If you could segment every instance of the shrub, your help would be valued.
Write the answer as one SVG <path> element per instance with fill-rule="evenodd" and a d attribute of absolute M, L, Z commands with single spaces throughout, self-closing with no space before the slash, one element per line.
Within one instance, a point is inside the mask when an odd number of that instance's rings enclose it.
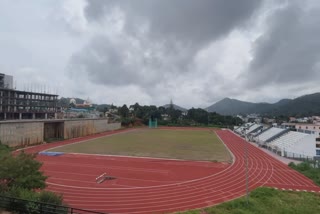
<path fill-rule="evenodd" d="M 320 185 L 320 169 L 318 168 L 313 168 L 311 163 L 307 162 L 303 162 L 298 164 L 297 165 L 293 163 L 290 163 L 289 166 L 294 169 L 298 171 L 314 181 L 317 185 Z"/>
<path fill-rule="evenodd" d="M 39 202 L 52 204 L 59 205 L 63 206 L 63 199 L 62 195 L 59 195 L 49 191 L 41 191 L 38 196 L 39 200 Z"/>

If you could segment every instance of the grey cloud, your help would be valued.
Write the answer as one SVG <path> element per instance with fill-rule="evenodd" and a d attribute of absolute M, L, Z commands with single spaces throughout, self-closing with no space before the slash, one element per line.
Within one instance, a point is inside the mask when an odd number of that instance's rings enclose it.
<path fill-rule="evenodd" d="M 125 25 L 122 33 L 125 40 L 133 40 L 141 47 L 137 47 L 125 41 L 114 43 L 114 39 L 110 39 L 105 36 L 100 36 L 94 37 L 88 45 L 79 52 L 74 54 L 71 60 L 71 70 L 76 71 L 80 69 L 95 83 L 110 85 L 111 84 L 136 84 L 142 87 L 147 87 L 151 84 L 161 84 L 179 74 L 190 72 L 195 54 L 203 47 L 210 42 L 228 33 L 233 29 L 240 26 L 251 17 L 254 12 L 260 5 L 262 0 L 244 0 L 240 1 L 236 0 L 202 0 L 198 1 L 190 0 L 139 0 L 135 1 L 127 0 L 117 1 L 89 0 L 85 12 L 88 21 L 101 23 L 103 24 L 104 18 L 109 16 L 112 12 L 114 8 L 118 8 L 125 13 Z M 146 31 L 141 34 L 141 26 L 148 26 Z"/>
<path fill-rule="evenodd" d="M 95 83 L 105 85 L 120 85 L 135 84 L 144 87 L 161 83 L 165 79 L 170 78 L 167 74 L 173 74 L 183 69 L 187 70 L 186 63 L 186 59 L 190 57 L 188 47 L 181 47 L 175 46 L 170 48 L 167 46 L 163 46 L 143 40 L 133 42 L 136 44 L 126 41 L 119 42 L 111 41 L 107 36 L 97 36 L 92 39 L 88 45 L 84 47 L 81 51 L 73 55 L 70 61 L 69 67 L 69 71 L 75 76 L 81 75 L 88 76 L 89 80 Z"/>
<path fill-rule="evenodd" d="M 97 36 L 92 39 L 90 43 L 79 52 L 73 55 L 70 61 L 70 70 L 76 75 L 81 75 L 81 73 L 88 77 L 93 82 L 100 84 L 121 84 L 133 82 L 137 81 L 138 77 L 135 73 L 135 68 L 124 63 L 128 60 L 128 56 L 125 55 L 124 47 L 117 46 L 105 37 L 103 36 Z"/>
<path fill-rule="evenodd" d="M 127 18 L 126 26 L 128 31 L 134 31 L 141 23 L 145 22 L 150 24 L 150 28 L 151 36 L 161 39 L 185 40 L 197 44 L 203 44 L 229 32 L 232 29 L 247 20 L 252 14 L 261 4 L 262 0 L 197 0 L 199 1 L 190 0 L 135 0 L 137 1 L 125 0 L 118 1 L 90 0 L 85 10 L 85 14 L 89 20 L 97 20 L 110 12 L 112 8 L 119 7 L 125 11 Z"/>
<path fill-rule="evenodd" d="M 248 85 L 255 87 L 272 83 L 288 84 L 293 83 L 313 81 L 320 77 L 319 69 L 316 65 L 320 62 L 320 42 L 319 38 L 320 32 L 320 7 L 308 9 L 297 1 L 288 1 L 287 7 L 277 10 L 268 20 L 268 27 L 265 33 L 256 41 L 253 51 L 254 58 L 250 64 L 248 79 Z"/>
<path fill-rule="evenodd" d="M 102 0 L 87 0 L 87 5 L 84 11 L 85 11 L 85 14 L 89 21 L 93 21 L 98 20 L 106 14 L 110 13 L 113 7 L 114 8 L 116 6 L 118 1 L 116 0 L 106 0 L 108 1 Z"/>

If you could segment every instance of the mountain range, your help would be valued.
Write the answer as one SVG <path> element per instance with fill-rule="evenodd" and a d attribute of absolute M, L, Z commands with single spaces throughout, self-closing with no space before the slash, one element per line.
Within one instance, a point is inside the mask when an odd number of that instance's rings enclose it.
<path fill-rule="evenodd" d="M 273 104 L 269 103 L 259 103 L 247 102 L 235 99 L 225 98 L 210 106 L 206 109 L 210 112 L 216 112 L 223 115 L 251 114 L 255 113 L 263 115 L 270 115 L 275 116 L 279 115 L 292 116 L 305 116 L 320 115 L 320 93 L 315 93 L 313 94 L 306 95 L 293 99 L 283 99 Z"/>

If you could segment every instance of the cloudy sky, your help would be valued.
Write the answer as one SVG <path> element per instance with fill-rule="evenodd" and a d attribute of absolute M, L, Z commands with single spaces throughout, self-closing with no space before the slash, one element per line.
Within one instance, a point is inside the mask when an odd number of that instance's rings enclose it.
<path fill-rule="evenodd" d="M 282 98 L 293 98 L 309 93 L 320 92 L 320 0 L 183 0 L 7 0 L 0 0 L 0 73 L 13 75 L 17 89 L 55 92 L 64 97 L 90 98 L 94 103 L 112 103 L 116 105 L 139 103 L 161 105 L 168 103 L 172 99 L 174 103 L 186 107 L 206 107 L 225 97 L 257 102 L 275 102 Z"/>

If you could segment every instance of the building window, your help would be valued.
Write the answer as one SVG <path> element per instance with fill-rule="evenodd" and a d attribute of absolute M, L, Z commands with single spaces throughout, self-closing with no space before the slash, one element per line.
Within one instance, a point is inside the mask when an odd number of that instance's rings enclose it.
<path fill-rule="evenodd" d="M 319 156 L 320 156 L 320 150 L 316 150 L 316 155 Z"/>

